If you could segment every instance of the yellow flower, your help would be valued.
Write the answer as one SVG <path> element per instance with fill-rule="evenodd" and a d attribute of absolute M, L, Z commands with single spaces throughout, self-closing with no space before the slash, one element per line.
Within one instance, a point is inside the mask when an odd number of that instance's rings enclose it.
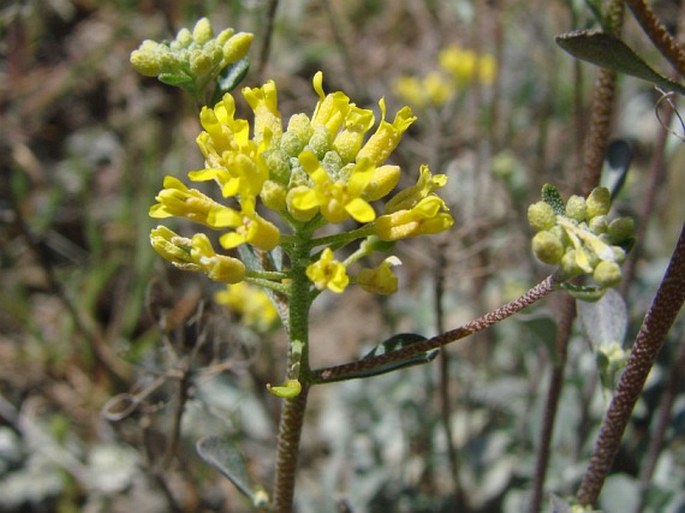
<path fill-rule="evenodd" d="M 453 85 L 447 81 L 443 74 L 436 71 L 432 71 L 427 74 L 423 81 L 423 89 L 427 98 L 429 103 L 436 106 L 442 105 L 448 102 L 455 92 Z"/>
<path fill-rule="evenodd" d="M 391 267 L 402 264 L 398 257 L 392 256 L 387 258 L 376 268 L 365 268 L 360 271 L 356 278 L 357 283 L 367 292 L 385 295 L 394 294 L 398 288 L 398 278 L 392 271 Z"/>
<path fill-rule="evenodd" d="M 229 256 L 216 254 L 206 234 L 196 234 L 190 239 L 180 236 L 171 230 L 163 226 L 159 226 L 152 230 L 150 238 L 153 248 L 163 257 L 168 260 L 175 266 L 183 270 L 205 272 L 211 280 L 226 283 L 236 283 L 242 280 L 245 274 L 245 267 L 242 262 Z"/>
<path fill-rule="evenodd" d="M 371 179 L 374 169 L 368 161 L 361 161 L 354 165 L 347 180 L 340 179 L 333 181 L 312 152 L 305 151 L 300 154 L 299 161 L 314 183 L 314 188 L 302 187 L 292 195 L 291 206 L 296 212 L 307 213 L 317 206 L 326 220 L 332 223 L 340 223 L 352 217 L 356 220 L 363 223 L 369 222 L 375 219 L 375 213 L 372 207 L 362 196 L 366 187 Z"/>
<path fill-rule="evenodd" d="M 266 85 L 261 89 L 252 90 L 248 95 L 254 103 L 255 110 L 261 113 L 255 117 L 259 120 L 260 137 L 267 135 L 261 145 L 249 138 L 249 124 L 246 120 L 234 119 L 235 103 L 231 95 L 227 94 L 213 108 L 203 107 L 200 118 L 204 130 L 196 140 L 205 159 L 206 168 L 188 173 L 189 178 L 194 181 L 214 180 L 221 188 L 224 197 L 239 195 L 258 195 L 269 174 L 267 166 L 261 156 L 265 146 L 275 134 L 280 128 L 280 119 L 270 110 L 275 101 L 275 84 L 272 88 Z"/>
<path fill-rule="evenodd" d="M 407 188 L 401 191 L 387 202 L 384 209 L 384 213 L 389 214 L 401 210 L 407 210 L 412 208 L 423 199 L 432 194 L 436 190 L 444 186 L 447 181 L 447 176 L 443 174 L 436 175 L 432 175 L 427 165 L 421 165 L 420 172 L 416 185 Z"/>
<path fill-rule="evenodd" d="M 224 290 L 217 292 L 214 297 L 216 302 L 226 306 L 240 315 L 243 324 L 254 329 L 259 332 L 267 332 L 278 322 L 278 312 L 269 297 L 263 289 L 245 282 L 241 282 L 236 284 L 227 286 Z"/>
<path fill-rule="evenodd" d="M 447 230 L 452 226 L 453 220 L 443 200 L 435 195 L 431 195 L 419 201 L 415 206 L 410 209 L 393 211 L 393 213 L 381 216 L 375 222 L 376 233 L 381 240 L 390 241 L 397 240 L 424 234 L 433 234 Z"/>
<path fill-rule="evenodd" d="M 164 226 L 161 225 L 151 231 L 150 240 L 153 249 L 164 258 L 169 261 L 175 266 L 184 270 L 197 271 L 202 270 L 200 266 L 194 262 L 191 254 L 192 240 L 181 236 Z"/>
<path fill-rule="evenodd" d="M 404 75 L 397 79 L 394 84 L 394 90 L 395 94 L 407 102 L 411 104 L 416 108 L 422 108 L 426 106 L 428 102 L 428 99 L 425 93 L 423 85 L 418 77 L 413 75 Z"/>
<path fill-rule="evenodd" d="M 242 93 L 249 106 L 251 107 L 255 115 L 254 126 L 254 141 L 259 145 L 263 140 L 267 146 L 272 139 L 278 139 L 282 134 L 282 128 L 281 117 L 277 103 L 277 90 L 274 81 L 270 80 L 260 88 L 243 88 Z"/>
<path fill-rule="evenodd" d="M 219 282 L 232 284 L 242 281 L 244 278 L 246 270 L 245 266 L 240 260 L 224 255 L 216 254 L 207 236 L 201 232 L 193 236 L 192 240 L 191 255 L 193 259 L 212 280 Z"/>
<path fill-rule="evenodd" d="M 319 100 L 312 115 L 311 124 L 312 127 L 325 126 L 330 136 L 336 135 L 345 121 L 350 111 L 350 98 L 341 91 L 339 91 L 325 95 L 323 88 L 323 73 L 318 70 L 313 79 L 313 86 L 319 97 Z"/>
<path fill-rule="evenodd" d="M 496 76 L 496 61 L 492 55 L 479 55 L 470 50 L 466 50 L 454 46 L 444 49 L 439 55 L 439 62 L 441 67 L 450 74 L 458 85 L 464 85 L 474 82 L 478 82 L 482 84 L 489 84 L 493 82 Z"/>
<path fill-rule="evenodd" d="M 333 251 L 329 248 L 323 250 L 319 260 L 307 267 L 306 272 L 307 277 L 313 282 L 317 289 L 322 290 L 326 288 L 336 293 L 342 293 L 349 283 L 349 278 L 347 274 L 345 266 L 341 263 L 334 259 Z"/>
<path fill-rule="evenodd" d="M 149 215 L 154 218 L 166 218 L 176 216 L 180 216 L 213 228 L 221 228 L 233 226 L 240 222 L 240 215 L 232 209 L 220 204 L 202 193 L 196 189 L 189 189 L 177 178 L 170 176 L 166 176 L 163 183 L 164 188 L 156 197 L 157 203 L 150 208 Z"/>
<path fill-rule="evenodd" d="M 339 132 L 335 137 L 333 141 L 333 149 L 338 153 L 344 164 L 353 161 L 357 155 L 362 145 L 364 136 L 374 124 L 375 118 L 371 110 L 360 108 L 352 104 L 344 122 L 344 129 Z"/>
<path fill-rule="evenodd" d="M 220 237 L 219 241 L 223 248 L 230 249 L 236 247 L 246 242 L 260 249 L 267 251 L 275 248 L 280 241 L 280 231 L 275 225 L 261 217 L 255 210 L 256 198 L 251 196 L 241 198 L 241 216 L 239 221 L 231 226 L 236 231 L 226 233 Z"/>
<path fill-rule="evenodd" d="M 398 111 L 392 123 L 385 120 L 386 108 L 384 99 L 380 99 L 379 104 L 381 112 L 381 121 L 376 131 L 363 146 L 356 157 L 357 161 L 367 159 L 375 165 L 383 164 L 398 144 L 403 134 L 416 119 L 411 110 L 407 105 Z"/>

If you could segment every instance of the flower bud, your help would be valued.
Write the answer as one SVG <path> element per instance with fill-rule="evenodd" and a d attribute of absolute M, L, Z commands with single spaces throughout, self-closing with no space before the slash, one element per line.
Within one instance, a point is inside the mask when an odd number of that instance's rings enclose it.
<path fill-rule="evenodd" d="M 179 49 L 188 47 L 193 41 L 193 35 L 188 29 L 184 27 L 184 28 L 180 29 L 178 33 L 174 42 L 176 43 Z"/>
<path fill-rule="evenodd" d="M 543 201 L 539 201 L 530 205 L 527 213 L 530 226 L 537 232 L 551 229 L 556 223 L 556 216 L 551 206 Z"/>
<path fill-rule="evenodd" d="M 572 195 L 568 200 L 565 208 L 567 216 L 579 222 L 585 221 L 586 216 L 586 202 L 584 198 L 580 196 L 576 195 Z"/>
<path fill-rule="evenodd" d="M 600 286 L 607 287 L 611 287 L 619 283 L 621 279 L 621 271 L 619 266 L 616 262 L 606 261 L 600 261 L 595 268 L 593 274 L 593 278 Z"/>
<path fill-rule="evenodd" d="M 195 43 L 202 45 L 207 42 L 211 39 L 213 35 L 213 31 L 209 20 L 205 17 L 198 19 L 193 29 L 192 36 Z"/>
<path fill-rule="evenodd" d="M 602 215 L 596 216 L 589 220 L 589 227 L 595 234 L 599 235 L 605 233 L 607 230 L 609 225 L 607 216 Z"/>
<path fill-rule="evenodd" d="M 586 201 L 587 217 L 589 220 L 596 216 L 608 214 L 611 206 L 611 195 L 609 190 L 605 187 L 597 187 L 591 192 Z"/>
<path fill-rule="evenodd" d="M 250 33 L 241 32 L 232 36 L 223 46 L 223 55 L 227 63 L 235 63 L 237 62 L 247 55 L 253 39 L 254 35 Z"/>
<path fill-rule="evenodd" d="M 614 220 L 609 224 L 608 231 L 608 237 L 611 244 L 619 244 L 625 241 L 633 235 L 634 231 L 634 222 L 632 218 L 628 217 L 621 217 Z"/>
<path fill-rule="evenodd" d="M 264 183 L 260 192 L 260 197 L 265 206 L 270 209 L 279 212 L 286 208 L 286 198 L 287 190 L 286 186 L 273 180 L 266 180 Z"/>
<path fill-rule="evenodd" d="M 537 233 L 532 240 L 532 249 L 537 258 L 544 263 L 551 264 L 555 264 L 560 261 L 564 253 L 564 247 L 559 237 L 547 230 L 544 230 Z"/>

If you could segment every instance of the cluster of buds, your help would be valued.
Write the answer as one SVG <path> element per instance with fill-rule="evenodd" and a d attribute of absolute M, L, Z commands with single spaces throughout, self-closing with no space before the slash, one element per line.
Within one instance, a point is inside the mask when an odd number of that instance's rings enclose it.
<path fill-rule="evenodd" d="M 620 265 L 625 258 L 626 250 L 631 246 L 634 227 L 632 218 L 622 217 L 610 220 L 608 216 L 611 205 L 611 196 L 608 188 L 600 187 L 593 190 L 586 199 L 577 195 L 571 196 L 565 204 L 556 188 L 548 184 L 543 187 L 542 200 L 531 205 L 528 210 L 528 221 L 536 233 L 532 240 L 532 249 L 537 258 L 544 263 L 559 266 L 558 278 L 563 281 L 582 275 L 591 275 L 596 284 L 602 288 L 614 286 L 621 281 Z"/>
<path fill-rule="evenodd" d="M 201 18 L 195 25 L 192 31 L 186 28 L 181 29 L 173 41 L 160 43 L 150 40 L 143 41 L 139 48 L 131 53 L 130 61 L 137 71 L 146 76 L 155 77 L 167 84 L 184 88 L 196 97 L 229 66 L 237 63 L 246 56 L 253 38 L 252 34 L 242 32 L 235 34 L 232 28 L 225 29 L 215 37 L 208 18 Z"/>
<path fill-rule="evenodd" d="M 394 88 L 396 94 L 416 108 L 424 108 L 428 106 L 438 107 L 447 103 L 470 85 L 474 83 L 489 84 L 494 81 L 497 69 L 494 57 L 488 54 L 479 55 L 475 51 L 460 48 L 456 46 L 450 46 L 441 51 L 438 58 L 439 67 L 422 76 L 414 75 L 403 75 L 396 80 Z"/>

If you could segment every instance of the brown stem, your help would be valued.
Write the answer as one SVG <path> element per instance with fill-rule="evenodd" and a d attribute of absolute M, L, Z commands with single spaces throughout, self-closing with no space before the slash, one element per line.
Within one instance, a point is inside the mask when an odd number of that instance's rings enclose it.
<path fill-rule="evenodd" d="M 671 367 L 669 380 L 664 394 L 659 405 L 659 413 L 654 431 L 651 437 L 645 463 L 640 473 L 640 498 L 634 510 L 635 513 L 641 513 L 655 468 L 663 447 L 663 443 L 670 419 L 674 403 L 684 379 L 685 359 L 685 340 L 681 344 L 680 354 Z"/>
<path fill-rule="evenodd" d="M 374 369 L 393 362 L 405 360 L 448 344 L 483 330 L 507 318 L 548 295 L 554 290 L 554 276 L 550 275 L 518 298 L 482 316 L 459 327 L 426 340 L 417 342 L 397 350 L 380 355 L 332 367 L 312 371 L 312 383 L 320 384 L 330 382 L 339 381 L 357 373 Z"/>
<path fill-rule="evenodd" d="M 452 438 L 451 421 L 452 416 L 451 399 L 449 391 L 449 354 L 443 350 L 439 357 L 439 393 L 440 399 L 441 421 L 446 440 L 448 457 L 452 473 L 455 500 L 456 504 L 460 505 L 463 513 L 470 511 L 464 491 L 461 485 L 459 455 Z M 438 259 L 436 267 L 435 287 L 436 328 L 439 333 L 445 330 L 443 301 L 445 277 L 445 271 L 447 263 L 445 255 L 446 243 L 437 250 Z"/>
<path fill-rule="evenodd" d="M 296 398 L 286 399 L 283 403 L 283 409 L 280 420 L 276 464 L 277 471 L 274 489 L 274 513 L 291 513 L 293 509 L 293 500 L 296 470 L 299 451 L 299 443 L 305 414 L 308 391 L 308 387 L 304 384 L 301 392 Z"/>
<path fill-rule="evenodd" d="M 602 67 L 599 71 L 594 87 L 590 126 L 584 154 L 584 164 L 582 176 L 582 193 L 587 196 L 600 182 L 601 173 L 606 149 L 610 134 L 617 84 L 617 72 Z M 619 35 L 621 30 L 624 8 L 623 0 L 613 0 L 608 9 L 606 31 L 614 35 Z"/>
<path fill-rule="evenodd" d="M 274 30 L 274 22 L 277 9 L 279 2 L 278 0 L 269 0 L 266 13 L 264 25 L 264 32 L 261 47 L 259 53 L 259 58 L 258 75 L 262 80 L 269 58 L 272 38 Z"/>
<path fill-rule="evenodd" d="M 528 513 L 539 513 L 541 509 L 545 479 L 550 457 L 550 450 L 559 400 L 563 386 L 564 373 L 567 357 L 568 342 L 570 338 L 575 314 L 575 299 L 569 295 L 560 297 L 559 306 L 560 316 L 558 320 L 555 347 L 554 364 L 547 394 L 540 434 L 540 440 L 537 452 L 532 494 Z"/>
<path fill-rule="evenodd" d="M 668 332 L 685 300 L 685 225 L 683 225 L 680 236 L 665 275 L 640 329 L 625 368 L 621 375 L 614 396 L 605 415 L 590 462 L 577 494 L 578 501 L 583 505 L 591 506 L 595 504 L 619 447 L 623 433 L 630 418 L 634 406 L 641 392 L 647 377 Z"/>
<path fill-rule="evenodd" d="M 644 0 L 626 0 L 626 2 L 638 22 L 655 46 L 674 67 L 680 75 L 685 75 L 685 49 L 669 34 L 667 30 Z"/>

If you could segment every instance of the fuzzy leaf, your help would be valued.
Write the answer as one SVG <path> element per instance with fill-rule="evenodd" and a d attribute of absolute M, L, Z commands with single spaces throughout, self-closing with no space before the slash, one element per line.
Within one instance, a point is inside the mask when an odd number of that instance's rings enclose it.
<path fill-rule="evenodd" d="M 246 496 L 254 503 L 255 500 L 254 493 L 249 484 L 250 481 L 241 454 L 231 442 L 216 436 L 206 436 L 197 441 L 196 448 L 198 454 L 204 461 L 212 466 L 222 474 L 242 493 Z"/>
<path fill-rule="evenodd" d="M 633 158 L 634 153 L 632 145 L 624 139 L 618 139 L 610 143 L 608 147 L 603 171 L 601 179 L 601 185 L 607 187 L 611 192 L 612 201 L 618 195 L 624 183 Z"/>
<path fill-rule="evenodd" d="M 685 95 L 685 86 L 675 82 L 660 74 L 653 69 L 629 47 L 620 39 L 610 34 L 600 31 L 580 30 L 559 35 L 555 39 L 559 46 L 574 57 L 611 70 L 633 76 L 653 83 L 665 89 Z"/>
<path fill-rule="evenodd" d="M 225 68 L 218 77 L 218 96 L 221 97 L 224 93 L 232 91 L 245 77 L 249 69 L 249 57 L 245 57 L 232 65 Z"/>
<path fill-rule="evenodd" d="M 545 184 L 542 189 L 541 197 L 543 201 L 551 206 L 554 211 L 555 215 L 565 215 L 565 206 L 564 201 L 556 187 L 550 184 Z"/>
<path fill-rule="evenodd" d="M 367 370 L 360 371 L 351 375 L 347 375 L 345 379 L 365 378 L 382 374 L 410 366 L 422 364 L 432 361 L 440 351 L 436 349 L 402 360 L 393 361 L 382 366 Z M 412 344 L 426 340 L 426 337 L 416 334 L 398 334 L 381 343 L 372 349 L 362 360 L 364 360 L 394 352 Z"/>
<path fill-rule="evenodd" d="M 584 330 L 593 347 L 614 343 L 622 344 L 626 333 L 628 320 L 627 309 L 623 298 L 616 290 L 608 289 L 600 299 L 594 302 L 577 301 L 578 313 Z"/>

